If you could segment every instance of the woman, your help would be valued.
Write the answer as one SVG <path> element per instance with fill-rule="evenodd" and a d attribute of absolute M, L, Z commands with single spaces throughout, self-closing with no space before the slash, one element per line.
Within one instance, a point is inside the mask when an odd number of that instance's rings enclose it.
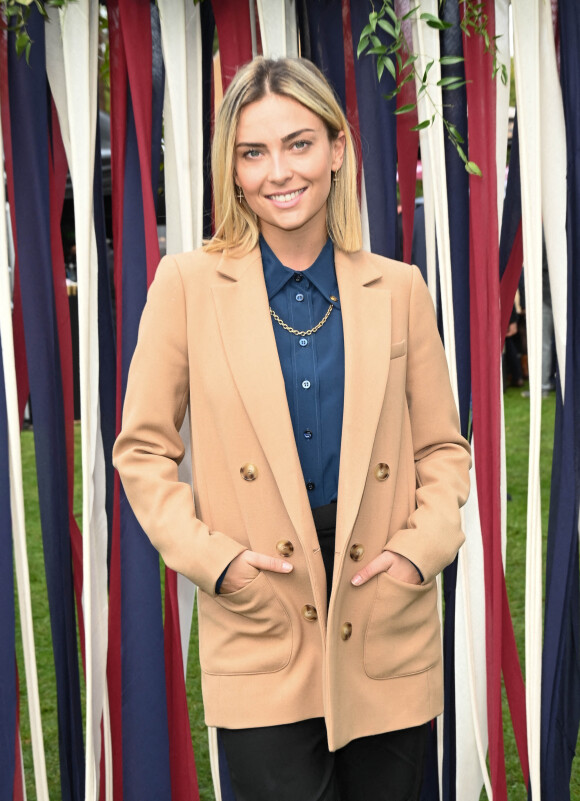
<path fill-rule="evenodd" d="M 468 495 L 469 446 L 461 436 L 431 299 L 417 269 L 362 252 L 354 153 L 346 119 L 322 75 L 307 60 L 256 60 L 240 70 L 225 95 L 216 120 L 212 159 L 217 234 L 200 251 L 164 258 L 150 290 L 128 381 L 122 428 L 114 455 L 128 498 L 142 526 L 167 564 L 198 584 L 200 654 L 206 723 L 219 728 L 237 800 L 352 801 L 375 799 L 402 801 L 419 797 L 426 724 L 442 709 L 442 665 L 435 576 L 453 559 L 462 542 L 459 509 Z M 177 468 L 184 451 L 178 432 L 189 403 L 194 487 L 178 482 Z"/>

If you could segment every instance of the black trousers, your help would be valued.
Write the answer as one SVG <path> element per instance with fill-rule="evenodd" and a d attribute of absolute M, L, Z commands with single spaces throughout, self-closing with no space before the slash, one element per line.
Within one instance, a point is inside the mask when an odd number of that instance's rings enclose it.
<path fill-rule="evenodd" d="M 418 801 L 420 795 L 427 730 L 427 725 L 357 739 L 332 754 L 328 751 L 326 725 L 321 717 L 295 723 L 268 727 L 231 730 L 221 729 L 219 733 L 225 751 L 236 801 Z M 327 599 L 330 600 L 334 559 L 336 516 L 336 502 L 312 510 L 327 578 Z"/>
<path fill-rule="evenodd" d="M 221 729 L 219 733 L 225 750 L 232 785 L 237 801 L 419 801 L 421 788 L 423 763 L 428 724 L 417 727 L 357 739 L 332 754 L 328 751 L 326 729 L 324 719 L 316 718 L 286 725 L 236 730 Z"/>

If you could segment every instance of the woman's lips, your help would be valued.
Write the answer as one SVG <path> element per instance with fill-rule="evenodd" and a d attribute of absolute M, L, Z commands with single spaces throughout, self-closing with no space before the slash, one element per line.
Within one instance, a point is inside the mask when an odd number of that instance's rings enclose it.
<path fill-rule="evenodd" d="M 273 202 L 277 207 L 286 208 L 294 206 L 298 201 L 301 196 L 306 190 L 306 188 L 300 188 L 302 189 L 293 190 L 289 192 L 271 194 L 267 196 L 269 200 Z"/>

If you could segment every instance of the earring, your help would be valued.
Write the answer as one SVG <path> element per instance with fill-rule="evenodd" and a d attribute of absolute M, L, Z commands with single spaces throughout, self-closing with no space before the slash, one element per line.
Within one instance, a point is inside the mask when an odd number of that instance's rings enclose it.
<path fill-rule="evenodd" d="M 243 194 L 242 190 L 240 186 L 236 185 L 236 196 L 238 201 L 241 202 L 243 198 Z"/>
<path fill-rule="evenodd" d="M 338 181 L 338 171 L 334 171 L 333 174 L 333 179 L 332 179 L 334 184 L 336 184 Z"/>

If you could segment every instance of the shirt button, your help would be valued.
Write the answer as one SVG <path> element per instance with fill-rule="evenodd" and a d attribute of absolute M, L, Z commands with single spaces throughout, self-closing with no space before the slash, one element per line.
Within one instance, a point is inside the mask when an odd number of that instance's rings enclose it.
<path fill-rule="evenodd" d="M 306 483 L 306 487 L 308 491 L 313 491 L 315 488 L 315 483 L 311 481 L 310 481 Z"/>
<path fill-rule="evenodd" d="M 294 278 L 295 281 L 297 282 L 301 282 L 303 278 L 302 274 L 298 273 L 295 273 Z"/>
<path fill-rule="evenodd" d="M 299 344 L 302 348 L 303 347 L 307 346 L 308 342 L 308 339 L 304 338 L 302 338 L 299 340 Z"/>
<path fill-rule="evenodd" d="M 334 295 L 330 295 L 330 299 L 333 303 L 337 301 L 339 299 Z"/>
<path fill-rule="evenodd" d="M 304 300 L 304 295 L 301 293 L 297 293 L 295 297 L 296 301 L 301 302 Z"/>
<path fill-rule="evenodd" d="M 302 380 L 302 388 L 304 388 L 306 390 L 310 388 L 311 384 L 312 383 L 308 380 L 304 380 L 303 382 Z"/>
<path fill-rule="evenodd" d="M 312 431 L 307 429 L 303 433 L 304 436 L 307 440 L 312 439 L 313 435 Z"/>

